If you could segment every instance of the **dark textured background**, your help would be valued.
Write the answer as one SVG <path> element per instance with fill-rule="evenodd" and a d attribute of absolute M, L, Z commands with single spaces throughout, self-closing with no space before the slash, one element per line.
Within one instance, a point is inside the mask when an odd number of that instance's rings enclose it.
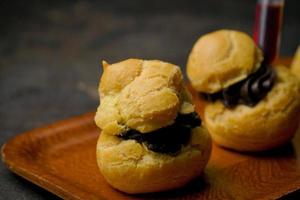
<path fill-rule="evenodd" d="M 95 110 L 98 104 L 97 85 L 101 69 L 99 65 L 100 60 L 105 59 L 109 62 L 114 62 L 131 57 L 150 59 L 160 59 L 174 63 L 184 67 L 188 53 L 197 37 L 207 32 L 222 28 L 230 28 L 242 30 L 252 34 L 255 0 L 204 0 L 185 1 L 179 0 L 167 1 L 125 0 L 111 1 L 107 0 L 89 1 L 42 1 L 36 0 L 18 1 L 0 0 L 0 144 L 2 145 L 6 140 L 19 133 L 54 121 Z M 12 174 L 0 162 L 0 199 L 54 199 L 55 196 Z M 286 0 L 281 55 L 292 55 L 300 41 L 300 1 L 294 0 Z"/>

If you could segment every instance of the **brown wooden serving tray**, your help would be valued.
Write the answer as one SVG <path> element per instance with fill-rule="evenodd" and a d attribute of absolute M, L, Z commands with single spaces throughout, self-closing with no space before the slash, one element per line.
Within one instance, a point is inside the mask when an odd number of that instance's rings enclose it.
<path fill-rule="evenodd" d="M 244 154 L 224 149 L 214 145 L 211 158 L 203 175 L 182 189 L 153 194 L 135 195 L 128 195 L 115 190 L 108 185 L 99 171 L 96 164 L 96 142 L 100 132 L 93 122 L 94 113 L 90 113 L 59 122 L 18 135 L 2 146 L 2 159 L 11 171 L 65 199 L 186 199 L 275 199 L 297 190 L 300 189 L 300 130 L 291 143 L 279 149 L 268 152 L 253 154 Z M 192 89 L 197 110 L 201 113 L 203 105 L 196 96 Z"/>

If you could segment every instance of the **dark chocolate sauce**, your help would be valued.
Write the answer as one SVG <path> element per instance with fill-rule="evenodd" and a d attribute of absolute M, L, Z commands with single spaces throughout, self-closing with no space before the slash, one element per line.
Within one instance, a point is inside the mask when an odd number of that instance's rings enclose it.
<path fill-rule="evenodd" d="M 238 104 L 243 104 L 249 106 L 255 106 L 260 100 L 264 98 L 271 89 L 274 83 L 275 77 L 275 72 L 271 66 L 266 66 L 264 63 L 257 71 L 249 76 L 245 79 L 227 88 L 226 88 L 219 92 L 211 94 L 201 93 L 202 96 L 209 101 L 221 100 L 226 107 L 232 107 Z"/>
<path fill-rule="evenodd" d="M 172 154 L 177 152 L 181 149 L 183 145 L 185 145 L 189 142 L 191 134 L 191 129 L 201 125 L 201 121 L 196 112 L 186 114 L 179 114 L 176 119 L 174 124 L 159 129 L 148 133 L 140 133 L 139 131 L 131 129 L 126 132 L 122 133 L 119 137 L 125 140 L 133 139 L 140 143 L 145 144 L 149 150 L 160 153 Z"/>

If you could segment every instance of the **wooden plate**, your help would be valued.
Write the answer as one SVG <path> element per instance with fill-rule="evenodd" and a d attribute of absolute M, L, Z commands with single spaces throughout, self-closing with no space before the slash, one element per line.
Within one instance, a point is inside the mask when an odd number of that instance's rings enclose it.
<path fill-rule="evenodd" d="M 96 164 L 96 154 L 95 156 L 96 143 L 100 130 L 95 126 L 93 121 L 94 113 L 89 113 L 84 115 L 52 124 L 45 127 L 35 129 L 17 136 L 2 146 L 2 159 L 11 171 L 65 199 L 139 199 L 137 198 L 156 199 L 166 198 L 177 199 L 273 199 L 281 197 L 296 190 L 300 189 L 300 134 L 299 130 L 291 143 L 279 149 L 273 151 L 256 154 L 241 154 L 237 152 L 226 150 L 214 145 L 211 158 L 205 171 L 203 176 L 197 179 L 184 188 L 167 192 L 153 194 L 135 195 L 127 195 L 115 190 L 108 185 L 99 171 Z M 195 100 L 197 110 L 201 113 L 203 105 L 196 97 Z"/>

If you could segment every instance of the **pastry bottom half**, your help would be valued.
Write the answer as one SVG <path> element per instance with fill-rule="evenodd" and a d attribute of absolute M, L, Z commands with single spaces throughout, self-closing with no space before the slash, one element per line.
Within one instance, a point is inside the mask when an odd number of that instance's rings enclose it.
<path fill-rule="evenodd" d="M 300 119 L 300 84 L 298 79 L 290 73 L 288 69 L 284 67 L 276 67 L 277 76 L 276 81 L 273 87 L 266 97 L 253 107 L 243 105 L 239 105 L 231 109 L 227 108 L 219 101 L 207 104 L 204 111 L 204 122 L 211 135 L 213 140 L 218 144 L 222 146 L 240 151 L 260 151 L 272 149 L 284 144 L 291 140 L 297 129 Z"/>
<path fill-rule="evenodd" d="M 200 175 L 203 171 L 209 159 L 211 151 L 211 139 L 206 129 L 199 127 L 192 129 L 190 142 L 174 155 L 159 153 L 148 150 L 146 146 L 134 140 L 124 140 L 116 136 L 105 134 L 100 134 L 97 145 L 97 162 L 102 174 L 111 186 L 121 191 L 132 194 L 139 193 L 143 193 L 163 191 L 177 188 L 186 184 L 194 178 Z"/>

